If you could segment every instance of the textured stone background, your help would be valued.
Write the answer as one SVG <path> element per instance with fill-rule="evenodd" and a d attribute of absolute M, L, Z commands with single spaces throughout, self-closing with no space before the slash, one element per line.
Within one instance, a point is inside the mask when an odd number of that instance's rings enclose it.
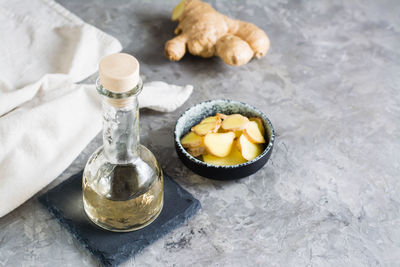
<path fill-rule="evenodd" d="M 162 80 L 181 85 L 189 83 L 195 85 L 195 91 L 190 100 L 176 112 L 165 114 L 145 110 L 141 112 L 141 141 L 155 153 L 164 169 L 202 202 L 203 209 L 186 224 L 152 245 L 123 266 L 400 266 L 400 8 L 399 1 L 327 1 L 211 1 L 214 7 L 228 15 L 255 23 L 268 32 L 272 45 L 268 56 L 242 67 L 228 67 L 217 58 L 203 59 L 188 56 L 178 63 L 168 62 L 163 56 L 163 43 L 173 36 L 174 23 L 169 20 L 169 14 L 178 1 L 163 1 L 149 0 L 135 1 L 59 0 L 61 4 L 85 20 L 118 38 L 127 51 L 136 56 L 141 61 L 141 72 L 147 80 Z M 229 98 L 246 102 L 263 110 L 273 122 L 277 135 L 274 152 L 269 163 L 257 174 L 239 181 L 227 182 L 211 181 L 193 174 L 180 163 L 174 151 L 172 132 L 176 118 L 188 107 L 205 99 Z M 35 197 L 0 220 L 0 266 L 96 266 L 96 262 L 39 204 Z M 90 154 L 101 142 L 97 137 L 80 156 L 48 189 L 82 168 Z"/>

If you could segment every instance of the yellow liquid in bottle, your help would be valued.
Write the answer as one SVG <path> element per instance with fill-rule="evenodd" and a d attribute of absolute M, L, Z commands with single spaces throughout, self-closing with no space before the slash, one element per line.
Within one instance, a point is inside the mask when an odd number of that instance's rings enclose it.
<path fill-rule="evenodd" d="M 108 230 L 120 232 L 124 232 L 136 230 L 144 227 L 156 219 L 163 207 L 163 176 L 161 171 L 155 173 L 145 162 L 141 161 L 140 167 L 133 165 L 118 165 L 106 163 L 99 168 L 95 176 L 91 176 L 89 171 L 84 173 L 82 187 L 83 195 L 84 209 L 88 217 L 97 225 Z M 94 156 L 94 161 L 98 161 L 101 156 L 101 150 L 98 157 Z"/>

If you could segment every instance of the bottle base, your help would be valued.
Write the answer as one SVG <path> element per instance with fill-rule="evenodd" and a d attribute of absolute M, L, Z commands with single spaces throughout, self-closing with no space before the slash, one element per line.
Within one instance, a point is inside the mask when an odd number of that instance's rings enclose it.
<path fill-rule="evenodd" d="M 149 225 L 158 218 L 163 208 L 163 201 L 158 212 L 152 216 L 149 220 L 142 224 L 137 225 L 139 224 L 129 226 L 125 228 L 118 228 L 112 227 L 109 225 L 102 223 L 95 218 L 91 216 L 89 212 L 87 212 L 84 204 L 84 210 L 86 215 L 90 220 L 92 222 L 96 225 L 103 229 L 114 232 L 130 232 L 134 231 L 139 230 Z"/>

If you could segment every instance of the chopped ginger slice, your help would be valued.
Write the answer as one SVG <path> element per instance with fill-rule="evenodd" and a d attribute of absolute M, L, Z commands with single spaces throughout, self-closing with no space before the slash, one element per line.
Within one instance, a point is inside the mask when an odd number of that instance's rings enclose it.
<path fill-rule="evenodd" d="M 208 117 L 204 119 L 200 122 L 200 124 L 212 122 L 220 121 L 220 118 L 216 116 L 210 116 L 212 117 Z"/>
<path fill-rule="evenodd" d="M 257 122 L 253 121 L 250 121 L 247 125 L 243 132 L 250 141 L 254 143 L 265 143 L 265 141 L 264 137 L 261 133 L 259 128 Z"/>
<path fill-rule="evenodd" d="M 265 134 L 265 131 L 262 120 L 260 119 L 262 118 L 256 117 L 250 117 L 249 120 L 251 121 L 255 121 L 257 124 L 261 133 L 264 137 Z"/>
<path fill-rule="evenodd" d="M 213 132 L 217 132 L 221 124 L 220 121 L 216 121 L 214 122 L 210 122 L 198 124 L 190 129 L 198 135 L 203 136 L 209 133 Z"/>
<path fill-rule="evenodd" d="M 263 149 L 261 144 L 255 144 L 250 141 L 245 134 L 242 134 L 239 139 L 237 145 L 238 143 L 238 147 L 241 152 L 242 156 L 247 160 L 252 160 L 261 154 Z"/>
<path fill-rule="evenodd" d="M 215 156 L 220 157 L 224 157 L 228 155 L 231 151 L 233 142 L 236 135 L 232 132 L 228 132 L 226 133 L 210 133 L 205 136 L 204 140 L 204 144 L 208 152 Z"/>
<path fill-rule="evenodd" d="M 222 124 L 222 128 L 225 130 L 230 130 L 234 131 L 239 130 L 243 130 L 246 126 L 248 124 L 249 120 L 248 118 L 239 114 L 233 114 L 228 116 L 223 120 Z"/>
<path fill-rule="evenodd" d="M 196 147 L 200 146 L 203 142 L 203 137 L 200 136 L 193 132 L 189 132 L 181 139 L 181 143 L 183 147 L 188 148 L 192 147 Z"/>

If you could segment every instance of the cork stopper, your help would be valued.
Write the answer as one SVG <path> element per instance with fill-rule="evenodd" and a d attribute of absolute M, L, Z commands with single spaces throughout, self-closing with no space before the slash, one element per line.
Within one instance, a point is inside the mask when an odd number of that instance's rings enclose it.
<path fill-rule="evenodd" d="M 106 89 L 114 93 L 122 93 L 127 92 L 135 88 L 139 82 L 139 63 L 136 58 L 128 54 L 124 53 L 115 53 L 102 58 L 99 64 L 99 76 L 100 84 Z M 113 105 L 117 107 L 122 107 L 127 105 L 130 103 L 129 98 L 113 99 L 109 99 L 108 102 Z"/>

